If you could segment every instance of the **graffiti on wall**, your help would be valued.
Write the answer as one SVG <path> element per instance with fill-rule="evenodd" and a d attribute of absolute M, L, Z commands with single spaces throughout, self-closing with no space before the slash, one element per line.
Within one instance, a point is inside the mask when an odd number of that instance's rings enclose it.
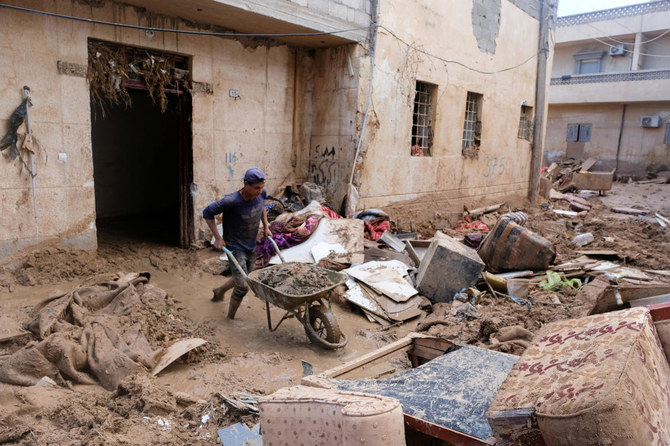
<path fill-rule="evenodd" d="M 238 160 L 238 153 L 237 151 L 233 152 L 230 152 L 230 151 L 225 153 L 225 163 L 231 180 L 234 179 L 234 167 Z"/>
<path fill-rule="evenodd" d="M 491 157 L 487 155 L 486 158 L 486 162 L 487 172 L 483 176 L 486 178 L 498 175 L 502 175 L 505 171 L 505 157 Z"/>
<path fill-rule="evenodd" d="M 340 173 L 338 170 L 339 167 L 336 158 L 337 149 L 333 145 L 332 147 L 316 145 L 313 156 L 311 157 L 309 174 L 312 182 L 322 187 L 326 193 L 333 191 L 339 179 Z M 342 151 L 341 147 L 338 151 Z"/>

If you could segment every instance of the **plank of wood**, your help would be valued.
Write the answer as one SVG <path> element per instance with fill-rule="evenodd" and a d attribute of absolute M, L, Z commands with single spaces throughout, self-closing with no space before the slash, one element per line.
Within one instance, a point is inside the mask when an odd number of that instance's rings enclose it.
<path fill-rule="evenodd" d="M 625 207 L 615 207 L 617 208 L 612 208 L 611 210 L 616 213 L 620 213 L 632 215 L 645 215 L 649 213 L 651 211 L 647 210 L 643 210 Z"/>
<path fill-rule="evenodd" d="M 608 250 L 604 249 L 602 250 L 581 250 L 575 251 L 576 253 L 585 255 L 589 256 L 604 257 L 619 256 L 618 252 L 614 250 Z"/>
<path fill-rule="evenodd" d="M 152 371 L 152 376 L 155 376 L 184 354 L 206 343 L 206 340 L 198 338 L 191 338 L 189 339 L 179 341 L 164 349 L 161 358 Z"/>
<path fill-rule="evenodd" d="M 580 170 L 585 171 L 589 171 L 592 166 L 597 162 L 597 159 L 595 158 L 590 158 L 583 162 L 583 163 L 580 169 Z"/>
<path fill-rule="evenodd" d="M 367 354 L 357 359 L 348 362 L 340 366 L 330 369 L 318 375 L 333 378 L 341 376 L 352 370 L 370 363 L 381 358 L 395 354 L 399 352 L 412 350 L 414 339 L 410 337 L 405 337 L 378 350 Z"/>

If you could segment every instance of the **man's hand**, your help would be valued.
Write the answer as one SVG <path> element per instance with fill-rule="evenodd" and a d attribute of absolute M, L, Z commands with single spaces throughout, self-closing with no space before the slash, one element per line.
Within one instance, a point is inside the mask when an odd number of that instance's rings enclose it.
<path fill-rule="evenodd" d="M 264 228 L 264 233 L 267 238 L 272 237 L 272 233 L 270 229 L 267 227 Z"/>
<path fill-rule="evenodd" d="M 214 247 L 218 250 L 221 250 L 224 245 L 225 247 L 225 242 L 222 238 L 220 239 L 216 239 L 214 243 Z"/>

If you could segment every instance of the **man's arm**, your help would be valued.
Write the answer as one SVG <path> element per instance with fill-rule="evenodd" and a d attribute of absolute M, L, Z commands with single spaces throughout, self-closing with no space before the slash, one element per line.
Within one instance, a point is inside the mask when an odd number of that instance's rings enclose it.
<path fill-rule="evenodd" d="M 262 222 L 264 229 L 264 233 L 266 237 L 271 237 L 272 233 L 269 228 L 269 224 L 267 216 L 267 212 L 265 207 L 263 207 L 262 214 Z"/>
<path fill-rule="evenodd" d="M 226 245 L 221 235 L 218 230 L 215 219 L 215 216 L 224 212 L 227 208 L 227 198 L 225 197 L 221 199 L 212 203 L 206 207 L 203 211 L 203 218 L 210 229 L 214 236 L 215 240 L 214 246 L 219 250 Z"/>
<path fill-rule="evenodd" d="M 205 219 L 206 224 L 207 224 L 214 236 L 215 240 L 214 245 L 216 249 L 221 250 L 222 247 L 226 245 L 223 239 L 219 233 L 216 223 L 214 219 Z"/>

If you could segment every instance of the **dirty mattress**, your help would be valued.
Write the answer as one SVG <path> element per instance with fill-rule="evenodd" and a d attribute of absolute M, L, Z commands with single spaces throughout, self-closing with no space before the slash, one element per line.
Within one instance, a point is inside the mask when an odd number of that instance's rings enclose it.
<path fill-rule="evenodd" d="M 518 359 L 516 356 L 469 346 L 464 346 L 459 349 L 438 357 L 419 367 L 405 371 L 386 380 L 333 380 L 334 385 L 339 389 L 392 397 L 398 399 L 402 403 L 403 412 L 426 421 L 485 440 L 494 435 L 484 415 L 502 383 Z"/>

